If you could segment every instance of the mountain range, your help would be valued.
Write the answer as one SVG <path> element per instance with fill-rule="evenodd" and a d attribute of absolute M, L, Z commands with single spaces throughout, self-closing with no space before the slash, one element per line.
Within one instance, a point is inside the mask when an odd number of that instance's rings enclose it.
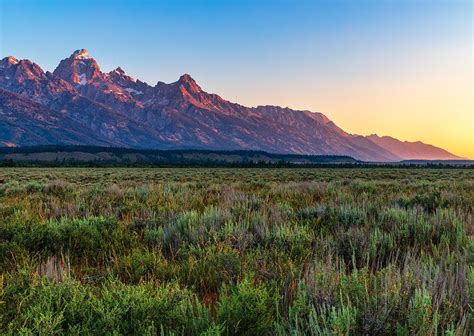
<path fill-rule="evenodd" d="M 190 75 L 184 74 L 175 83 L 158 82 L 153 86 L 129 76 L 120 67 L 107 73 L 102 72 L 98 64 L 83 48 L 61 61 L 53 72 L 45 71 L 38 65 L 29 60 L 19 60 L 11 56 L 3 58 L 0 62 L 0 145 L 7 146 L 59 145 L 84 145 L 122 147 L 142 149 L 198 149 L 221 150 L 258 150 L 272 153 L 324 155 L 345 155 L 366 161 L 397 161 L 407 159 L 453 160 L 460 158 L 440 148 L 420 142 L 404 142 L 391 137 L 365 136 L 351 134 L 344 131 L 322 113 L 296 110 L 274 106 L 247 107 L 226 100 L 217 95 L 205 92 Z"/>

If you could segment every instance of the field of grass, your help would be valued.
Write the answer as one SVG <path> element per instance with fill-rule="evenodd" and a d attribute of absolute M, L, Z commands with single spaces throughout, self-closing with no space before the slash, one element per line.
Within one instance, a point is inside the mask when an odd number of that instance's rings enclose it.
<path fill-rule="evenodd" d="M 474 285 L 474 169 L 402 169 L 383 168 L 335 169 L 100 169 L 60 168 L 50 169 L 2 168 L 0 174 L 0 334 L 13 335 L 121 335 L 468 335 L 473 329 Z"/>

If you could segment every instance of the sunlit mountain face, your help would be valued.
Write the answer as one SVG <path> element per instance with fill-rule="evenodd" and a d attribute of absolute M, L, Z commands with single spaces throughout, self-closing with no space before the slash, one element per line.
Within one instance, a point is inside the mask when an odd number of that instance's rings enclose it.
<path fill-rule="evenodd" d="M 421 143 L 408 143 L 392 138 L 373 136 L 366 137 L 347 133 L 321 113 L 295 110 L 274 106 L 245 107 L 204 91 L 189 74 L 185 74 L 173 83 L 158 82 L 153 86 L 129 76 L 120 67 L 107 73 L 101 71 L 99 64 L 83 49 L 79 49 L 61 61 L 54 72 L 44 72 L 40 66 L 28 60 L 19 60 L 11 56 L 0 60 L 0 143 L 6 146 L 61 144 L 103 145 L 137 148 L 169 149 L 188 148 L 230 150 L 239 149 L 286 153 L 322 155 L 348 155 L 360 160 L 373 161 L 396 161 L 404 159 L 457 159 L 458 157 L 442 149 Z"/>

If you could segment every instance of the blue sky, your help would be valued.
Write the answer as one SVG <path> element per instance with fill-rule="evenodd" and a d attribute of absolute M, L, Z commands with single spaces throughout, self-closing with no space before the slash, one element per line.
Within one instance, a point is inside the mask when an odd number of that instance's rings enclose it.
<path fill-rule="evenodd" d="M 86 48 L 106 72 L 120 65 L 128 73 L 153 85 L 158 81 L 173 82 L 183 73 L 190 73 L 204 89 L 245 105 L 272 104 L 322 112 L 348 131 L 363 134 L 377 133 L 394 135 L 407 140 L 419 139 L 448 147 L 460 154 L 471 155 L 472 139 L 472 1 L 304 1 L 294 0 L 212 1 L 208 0 L 182 1 L 22 1 L 0 0 L 0 56 L 12 55 L 33 60 L 46 70 L 53 70 L 60 60 L 70 55 L 75 49 Z M 443 127 L 443 120 L 455 116 L 459 121 Z"/>

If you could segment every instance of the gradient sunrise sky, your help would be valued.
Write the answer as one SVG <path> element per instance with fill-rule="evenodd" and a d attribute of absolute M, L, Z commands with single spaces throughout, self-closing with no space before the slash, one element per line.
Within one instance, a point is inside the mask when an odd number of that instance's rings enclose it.
<path fill-rule="evenodd" d="M 322 112 L 348 132 L 366 135 L 373 133 L 392 136 L 409 141 L 419 140 L 442 147 L 458 155 L 474 159 L 473 66 L 473 5 L 471 1 L 410 1 L 406 0 L 376 1 L 320 1 L 278 0 L 110 1 L 46 1 L 0 0 L 0 55 L 31 59 L 46 70 L 53 70 L 60 60 L 68 56 L 76 49 L 85 48 L 97 60 L 103 71 L 109 71 L 120 65 L 130 75 L 154 85 L 159 80 L 172 83 L 183 73 L 190 73 L 206 91 L 216 93 L 229 100 L 250 106 L 269 104 Z"/>

